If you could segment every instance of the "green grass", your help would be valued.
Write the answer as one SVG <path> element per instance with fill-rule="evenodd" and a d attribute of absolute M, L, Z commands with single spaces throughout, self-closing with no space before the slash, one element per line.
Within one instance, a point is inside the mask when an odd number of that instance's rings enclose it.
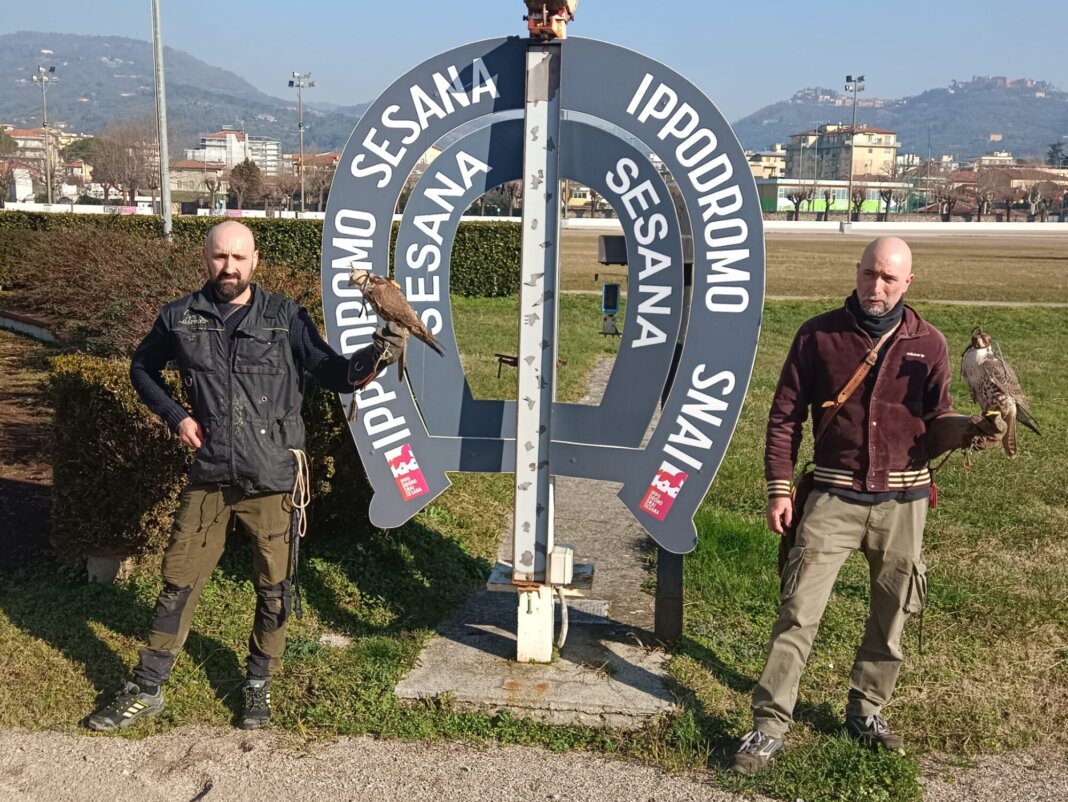
<path fill-rule="evenodd" d="M 912 299 L 947 300 L 1068 302 L 1068 256 L 1062 238 L 1018 235 L 1012 237 L 942 238 L 917 237 L 911 240 L 916 278 L 909 292 Z M 856 264 L 866 242 L 859 237 L 830 234 L 819 236 L 767 236 L 766 286 L 768 296 L 843 299 L 852 283 Z M 562 285 L 565 290 L 599 290 L 606 272 L 624 273 L 625 267 L 606 267 L 597 263 L 597 237 L 606 232 L 575 230 L 565 232 L 562 239 Z M 620 281 L 618 274 L 609 280 Z M 1011 281 L 1005 275 L 1011 269 Z"/>
<path fill-rule="evenodd" d="M 919 800 L 916 760 L 866 752 L 838 734 L 851 660 L 866 614 L 867 578 L 862 559 L 846 563 L 801 686 L 798 719 L 788 750 L 767 775 L 748 781 L 721 771 L 737 738 L 748 728 L 748 697 L 763 661 L 776 601 L 775 542 L 763 525 L 762 443 L 765 417 L 783 355 L 799 323 L 826 306 L 822 303 L 769 303 L 749 398 L 721 471 L 697 517 L 701 544 L 686 560 L 686 634 L 669 664 L 684 713 L 629 737 L 582 728 L 554 728 L 503 715 L 491 717 L 453 710 L 447 699 L 419 708 L 400 707 L 391 688 L 412 664 L 436 623 L 485 580 L 510 503 L 510 477 L 456 476 L 453 488 L 416 520 L 397 530 L 341 539 L 310 538 L 301 568 L 306 617 L 291 626 L 285 671 L 276 679 L 277 728 L 307 737 L 368 733 L 411 739 L 455 738 L 600 750 L 674 769 L 713 766 L 722 785 L 784 799 L 829 800 Z M 1068 547 L 1064 537 L 1068 516 L 1065 475 L 1068 468 L 1068 394 L 1063 355 L 1068 346 L 1068 321 L 1062 311 L 921 306 L 920 310 L 947 334 L 952 354 L 961 352 L 973 325 L 980 323 L 998 338 L 1029 392 L 1045 436 L 1021 432 L 1021 456 L 1011 463 L 1000 453 L 981 453 L 966 467 L 957 456 L 939 474 L 941 507 L 928 518 L 927 543 L 932 585 L 923 656 L 917 656 L 915 623 L 905 632 L 908 660 L 888 716 L 915 747 L 968 755 L 1044 743 L 1068 746 Z M 118 687 L 136 656 L 160 581 L 151 573 L 108 588 L 46 567 L 0 586 L 0 726 L 74 731 L 83 716 Z M 168 692 L 168 710 L 124 737 L 139 737 L 194 723 L 229 726 L 235 714 L 254 597 L 248 575 L 249 547 L 238 538 L 208 586 Z M 460 348 L 477 397 L 508 396 L 515 374 L 496 375 L 495 352 L 515 353 L 515 300 L 457 300 Z M 581 396 L 588 371 L 616 345 L 598 336 L 597 298 L 570 295 L 561 302 L 561 398 Z M 329 631 L 352 639 L 346 647 L 324 647 L 319 639 Z M 959 410 L 973 408 L 958 378 L 953 385 Z"/>

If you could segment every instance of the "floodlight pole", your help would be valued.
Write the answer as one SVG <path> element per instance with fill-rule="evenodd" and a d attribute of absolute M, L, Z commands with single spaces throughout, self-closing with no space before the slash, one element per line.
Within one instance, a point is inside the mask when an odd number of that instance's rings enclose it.
<path fill-rule="evenodd" d="M 562 49 L 559 42 L 530 41 L 526 56 L 522 239 L 517 402 L 513 570 L 512 581 L 519 595 L 516 660 L 520 662 L 550 662 L 552 658 L 554 610 L 548 563 L 554 547 L 554 484 L 551 467 L 551 411 L 555 396 L 558 331 L 557 325 L 559 216 L 559 170 L 560 92 Z"/>
<path fill-rule="evenodd" d="M 153 54 L 155 69 L 155 84 L 160 183 L 160 198 L 164 237 L 169 240 L 172 235 L 172 215 L 169 176 L 169 147 L 167 133 L 167 116 L 165 96 L 163 53 L 161 38 L 159 0 L 152 0 Z"/>
<path fill-rule="evenodd" d="M 289 87 L 298 89 L 298 119 L 300 164 L 299 162 L 300 185 L 300 212 L 305 213 L 305 180 L 304 157 L 304 133 L 302 91 L 305 87 L 311 88 L 315 86 L 315 82 L 310 80 L 312 73 L 301 73 L 295 70 L 289 83 Z"/>
<path fill-rule="evenodd" d="M 857 95 L 858 91 L 864 91 L 864 75 L 858 75 L 855 81 L 852 75 L 847 75 L 845 90 L 852 92 L 852 122 L 850 132 L 850 154 L 847 199 L 847 221 L 852 221 L 852 203 L 853 169 L 856 129 L 856 117 Z"/>
<path fill-rule="evenodd" d="M 49 85 L 58 81 L 54 67 L 46 68 L 39 64 L 36 74 L 32 76 L 32 81 L 40 85 L 42 93 L 43 129 L 44 137 L 44 156 L 46 179 L 46 194 L 47 202 L 50 206 L 53 201 L 53 194 L 51 172 L 50 136 L 48 127 L 47 104 L 47 90 Z"/>

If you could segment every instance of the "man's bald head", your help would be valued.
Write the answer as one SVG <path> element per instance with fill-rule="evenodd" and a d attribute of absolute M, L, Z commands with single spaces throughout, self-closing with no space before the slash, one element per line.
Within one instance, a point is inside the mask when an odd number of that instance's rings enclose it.
<path fill-rule="evenodd" d="M 228 302 L 245 303 L 251 295 L 249 287 L 258 263 L 258 256 L 252 231 L 246 226 L 236 221 L 225 221 L 213 227 L 206 238 L 204 253 L 208 277 L 220 299 Z"/>
<path fill-rule="evenodd" d="M 857 266 L 856 284 L 858 300 L 866 313 L 877 316 L 885 315 L 895 307 L 910 285 L 913 279 L 911 250 L 905 241 L 897 237 L 888 236 L 875 239 L 866 247 Z"/>
<path fill-rule="evenodd" d="M 205 241 L 205 247 L 206 251 L 211 249 L 216 239 L 221 237 L 230 238 L 246 238 L 252 247 L 252 251 L 256 251 L 255 247 L 254 236 L 251 230 L 244 224 L 234 220 L 228 220 L 217 224 L 210 229 Z"/>

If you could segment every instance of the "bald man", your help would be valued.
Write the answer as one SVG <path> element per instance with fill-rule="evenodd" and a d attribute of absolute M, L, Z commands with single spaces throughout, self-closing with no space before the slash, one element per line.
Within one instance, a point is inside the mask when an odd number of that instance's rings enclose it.
<path fill-rule="evenodd" d="M 141 398 L 195 454 L 162 563 L 163 586 L 151 621 L 149 638 L 131 679 L 113 701 L 87 718 L 87 726 L 97 731 L 124 728 L 164 708 L 162 688 L 186 639 L 199 597 L 223 552 L 227 532 L 234 520 L 240 520 L 253 543 L 253 576 L 257 602 L 246 667 L 243 710 L 238 724 L 246 730 L 266 726 L 270 719 L 270 677 L 280 666 L 291 599 L 291 529 L 297 452 L 304 450 L 303 377 L 308 374 L 335 392 L 353 392 L 398 359 L 406 341 L 387 328 L 376 331 L 371 344 L 346 359 L 323 341 L 306 311 L 282 295 L 268 292 L 253 283 L 259 259 L 251 229 L 229 220 L 212 228 L 203 247 L 207 281 L 200 290 L 166 305 L 132 358 L 131 379 Z M 188 409 L 171 396 L 160 373 L 173 360 L 182 377 Z"/>
<path fill-rule="evenodd" d="M 865 745 L 903 752 L 903 739 L 892 733 L 881 713 L 894 691 L 902 661 L 901 637 L 905 619 L 923 609 L 926 595 L 926 570 L 921 551 L 931 485 L 929 462 L 937 451 L 927 439 L 943 422 L 963 424 L 953 430 L 959 442 L 988 448 L 992 441 L 969 441 L 971 420 L 953 414 L 946 338 L 903 301 L 913 280 L 912 257 L 908 244 L 896 237 L 880 237 L 866 247 L 856 269 L 856 288 L 842 307 L 809 320 L 798 331 L 784 365 L 770 410 L 766 434 L 765 469 L 768 491 L 766 515 L 769 528 L 781 537 L 793 526 L 796 537 L 783 568 L 779 611 L 772 632 L 766 665 L 753 694 L 754 729 L 744 737 L 734 763 L 735 771 L 751 775 L 763 770 L 784 745 L 796 701 L 798 684 L 839 570 L 851 551 L 862 551 L 870 567 L 870 612 L 851 673 L 846 710 L 846 731 Z M 790 488 L 806 419 L 811 415 L 814 434 L 814 487 L 803 509 L 795 511 Z"/>

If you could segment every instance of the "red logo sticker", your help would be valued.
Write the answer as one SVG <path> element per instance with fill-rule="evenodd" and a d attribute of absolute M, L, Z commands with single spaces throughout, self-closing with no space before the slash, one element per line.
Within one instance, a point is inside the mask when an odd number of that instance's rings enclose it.
<path fill-rule="evenodd" d="M 410 444 L 406 444 L 385 453 L 391 471 L 404 500 L 408 501 L 429 492 L 429 488 L 412 451 Z"/>
<path fill-rule="evenodd" d="M 664 520 L 689 475 L 667 462 L 663 462 L 641 502 L 640 509 L 650 514 L 659 521 Z"/>

